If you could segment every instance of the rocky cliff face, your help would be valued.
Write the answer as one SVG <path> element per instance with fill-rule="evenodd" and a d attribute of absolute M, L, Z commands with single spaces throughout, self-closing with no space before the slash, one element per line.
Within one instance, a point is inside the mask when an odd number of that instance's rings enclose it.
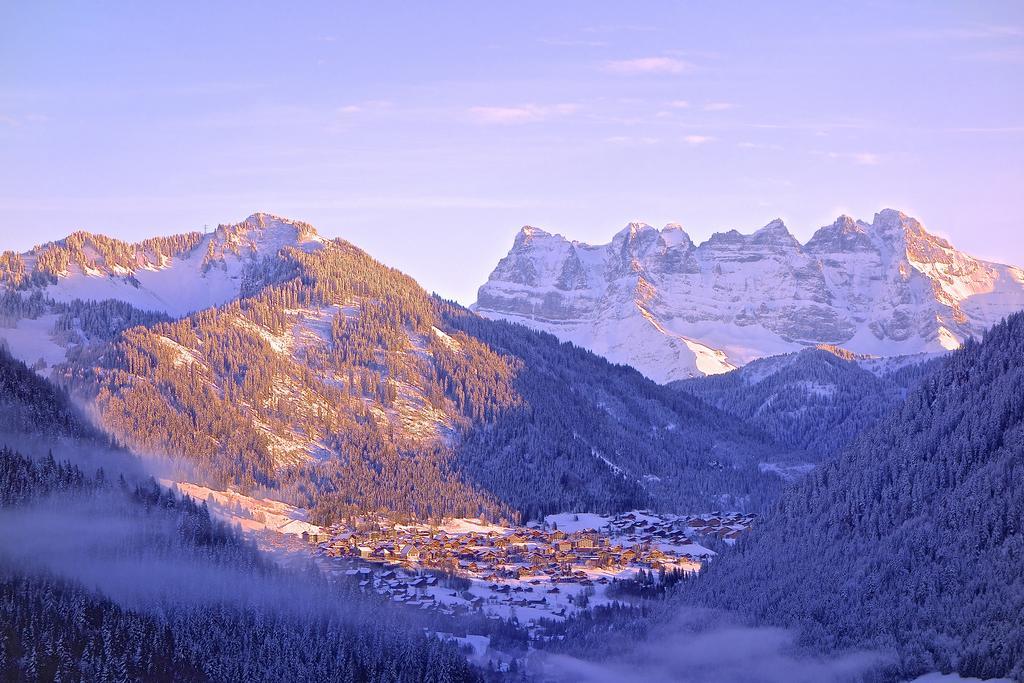
<path fill-rule="evenodd" d="M 553 333 L 619 362 L 631 364 L 659 382 L 726 371 L 753 359 L 823 343 L 841 345 L 856 352 L 887 356 L 952 349 L 1014 311 L 1024 308 L 1024 273 L 1019 268 L 982 261 L 957 251 L 946 241 L 928 233 L 918 221 L 896 210 L 883 210 L 869 223 L 843 216 L 819 231 L 803 246 L 778 219 L 748 236 L 731 230 L 696 246 L 678 224 L 659 229 L 631 222 L 606 245 L 591 246 L 531 227 L 522 228 L 511 250 L 480 289 L 475 310 L 486 316 L 509 319 Z"/>

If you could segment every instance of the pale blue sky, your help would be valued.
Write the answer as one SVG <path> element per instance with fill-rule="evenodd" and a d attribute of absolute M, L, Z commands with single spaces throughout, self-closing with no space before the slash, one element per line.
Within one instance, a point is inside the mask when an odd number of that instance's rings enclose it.
<path fill-rule="evenodd" d="M 532 224 L 582 240 L 603 242 L 630 220 L 681 222 L 696 240 L 730 227 L 748 232 L 780 216 L 802 240 L 843 211 L 866 219 L 883 206 L 905 209 L 970 253 L 1024 265 L 1021 199 L 1024 171 L 1024 2 L 725 3 L 520 2 L 406 3 L 82 3 L 0 3 L 0 248 L 23 249 L 81 228 L 131 239 L 237 221 L 258 209 L 306 220 L 329 236 L 343 236 L 432 289 L 468 303 L 522 224 Z"/>

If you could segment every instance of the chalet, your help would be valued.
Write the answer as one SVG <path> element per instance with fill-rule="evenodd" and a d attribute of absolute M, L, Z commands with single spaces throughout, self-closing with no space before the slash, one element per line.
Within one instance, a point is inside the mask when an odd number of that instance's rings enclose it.
<path fill-rule="evenodd" d="M 597 547 L 597 543 L 592 535 L 589 532 L 588 535 L 580 538 L 572 545 L 581 550 L 591 550 Z"/>

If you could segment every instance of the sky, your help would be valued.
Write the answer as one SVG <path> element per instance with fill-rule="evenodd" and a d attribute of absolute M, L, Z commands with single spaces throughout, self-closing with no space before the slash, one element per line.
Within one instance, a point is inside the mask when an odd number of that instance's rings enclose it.
<path fill-rule="evenodd" d="M 0 249 L 23 250 L 81 228 L 130 240 L 239 221 L 260 210 L 312 222 L 324 236 L 342 236 L 431 289 L 468 305 L 521 226 L 529 224 L 590 243 L 605 243 L 629 221 L 680 222 L 697 242 L 722 229 L 749 232 L 780 216 L 802 241 L 843 212 L 866 220 L 883 207 L 901 208 L 969 254 L 1024 265 L 1021 190 L 1024 186 L 1024 2 L 649 2 L 527 2 L 342 3 L 113 3 L 0 2 Z"/>

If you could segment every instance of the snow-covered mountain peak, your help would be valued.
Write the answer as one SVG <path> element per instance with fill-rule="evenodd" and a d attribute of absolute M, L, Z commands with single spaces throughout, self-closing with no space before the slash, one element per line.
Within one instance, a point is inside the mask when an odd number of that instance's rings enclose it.
<path fill-rule="evenodd" d="M 928 249 L 924 245 L 931 245 L 943 250 L 953 250 L 952 245 L 944 239 L 928 232 L 918 220 L 894 209 L 886 209 L 876 213 L 871 224 L 867 226 L 868 231 L 899 249 L 908 248 Z"/>
<path fill-rule="evenodd" d="M 933 352 L 953 348 L 1024 305 L 1024 272 L 1017 268 L 984 262 L 955 250 L 946 240 L 928 233 L 920 222 L 897 209 L 878 211 L 870 224 L 844 215 L 821 229 L 803 246 L 779 218 L 748 235 L 735 230 L 716 233 L 696 247 L 678 224 L 659 231 L 643 223 L 630 223 L 606 244 L 592 246 L 557 236 L 526 249 L 518 240 L 479 291 L 476 309 L 484 315 L 515 320 L 577 343 L 618 362 L 630 363 L 659 382 L 727 370 L 756 358 L 821 344 L 840 345 L 855 353 L 885 356 Z"/>
<path fill-rule="evenodd" d="M 799 250 L 801 246 L 799 242 L 792 234 L 782 220 L 777 218 L 755 232 L 750 237 L 750 241 L 753 243 L 793 249 Z"/>
<path fill-rule="evenodd" d="M 112 299 L 128 303 L 139 309 L 158 311 L 177 316 L 224 303 L 240 296 L 242 280 L 248 268 L 285 248 L 316 249 L 327 243 L 310 224 L 265 213 L 255 213 L 240 223 L 219 226 L 210 233 L 191 232 L 130 243 L 100 234 L 78 231 L 61 240 L 41 245 L 23 254 L 6 253 L 0 264 L 0 284 L 23 290 L 40 290 L 44 295 L 57 301 Z"/>
<path fill-rule="evenodd" d="M 297 221 L 266 213 L 259 212 L 251 215 L 240 223 L 232 225 L 219 225 L 214 233 L 214 242 L 218 242 L 227 247 L 247 247 L 259 253 L 275 252 L 282 248 L 291 246 L 318 245 L 325 242 L 312 225 L 301 221 Z"/>
<path fill-rule="evenodd" d="M 663 241 L 667 248 L 682 248 L 688 250 L 694 247 L 692 240 L 681 224 L 677 223 L 668 223 L 661 229 L 661 236 Z"/>
<path fill-rule="evenodd" d="M 515 246 L 521 246 L 530 243 L 533 239 L 551 237 L 552 235 L 543 229 L 528 225 L 524 225 L 519 231 L 515 240 Z"/>
<path fill-rule="evenodd" d="M 808 252 L 818 254 L 825 254 L 839 252 L 848 252 L 867 251 L 875 249 L 874 243 L 869 234 L 871 226 L 846 215 L 840 215 L 833 224 L 819 228 L 803 247 Z"/>
<path fill-rule="evenodd" d="M 645 223 L 632 222 L 613 236 L 611 246 L 612 252 L 619 255 L 624 259 L 643 257 L 652 251 L 664 247 L 660 231 Z"/>
<path fill-rule="evenodd" d="M 206 269 L 215 266 L 229 268 L 231 259 L 245 261 L 275 254 L 284 248 L 297 247 L 307 251 L 318 248 L 326 242 L 310 224 L 260 212 L 253 214 L 239 224 L 220 224 L 212 234 L 204 238 L 203 264 Z"/>
<path fill-rule="evenodd" d="M 640 235 L 657 230 L 647 223 L 636 221 L 632 221 L 613 236 L 613 242 L 617 239 L 635 239 Z"/>

